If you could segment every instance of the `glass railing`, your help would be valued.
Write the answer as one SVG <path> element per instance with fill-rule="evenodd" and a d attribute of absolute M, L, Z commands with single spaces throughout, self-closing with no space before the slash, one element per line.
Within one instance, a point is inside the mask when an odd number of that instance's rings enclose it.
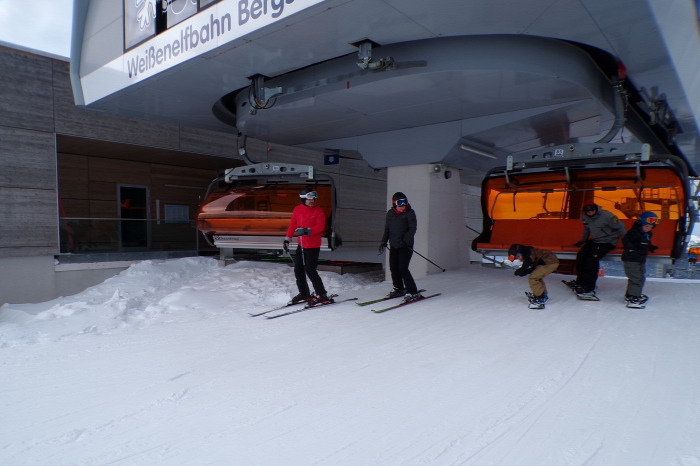
<path fill-rule="evenodd" d="M 163 252 L 185 252 L 198 254 L 202 249 L 208 250 L 212 249 L 201 237 L 195 225 L 195 220 L 176 223 L 167 223 L 162 220 L 153 220 L 106 218 L 73 218 L 61 217 L 59 221 L 60 225 L 60 255 L 67 255 L 114 253 Z"/>

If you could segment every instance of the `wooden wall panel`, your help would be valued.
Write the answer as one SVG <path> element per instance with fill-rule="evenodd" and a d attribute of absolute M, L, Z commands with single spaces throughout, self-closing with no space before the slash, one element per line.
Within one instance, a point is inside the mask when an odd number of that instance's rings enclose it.
<path fill-rule="evenodd" d="M 376 245 L 378 247 L 381 241 L 384 228 L 385 216 L 385 212 L 350 209 L 344 209 L 338 219 L 336 226 L 337 233 L 340 234 L 343 240 L 343 247 L 362 246 L 364 247 Z"/>
<path fill-rule="evenodd" d="M 360 177 L 362 176 L 341 174 L 333 176 L 336 184 L 337 191 L 343 195 L 338 195 L 338 208 L 373 210 L 385 212 L 389 207 L 386 203 L 386 182 L 377 180 Z"/>
<path fill-rule="evenodd" d="M 194 128 L 180 127 L 179 149 L 185 152 L 189 152 L 231 158 L 234 165 L 240 165 L 241 161 L 237 150 L 238 139 L 235 133 L 235 128 L 230 128 L 230 132 L 219 132 Z"/>
<path fill-rule="evenodd" d="M 151 188 L 152 216 L 156 218 L 156 201 L 160 201 L 160 218 L 165 219 L 165 204 L 189 205 L 190 220 L 194 220 L 200 203 L 203 199 L 208 185 L 218 174 L 211 170 L 152 164 Z"/>
<path fill-rule="evenodd" d="M 0 99 L 0 126 L 19 128 L 39 131 L 50 132 L 54 131 L 53 114 L 52 59 L 2 47 L 0 47 Z"/>
<path fill-rule="evenodd" d="M 69 75 L 69 63 L 60 61 L 54 61 L 53 70 L 55 78 L 53 82 L 55 93 L 54 101 L 55 107 L 55 131 L 60 134 L 147 146 L 174 149 L 179 149 L 179 126 L 174 124 L 168 124 L 157 121 L 149 121 L 127 118 L 82 107 L 77 107 L 74 100 Z"/>
<path fill-rule="evenodd" d="M 41 251 L 50 251 L 50 255 L 58 252 L 56 193 L 52 190 L 0 187 L 0 236 L 0 256 L 13 255 L 9 249 L 20 247 L 31 249 L 35 248 Z"/>
<path fill-rule="evenodd" d="M 98 218 L 118 218 L 119 215 L 118 206 L 115 193 L 114 199 L 110 200 L 101 200 L 89 199 L 89 214 L 85 217 Z"/>
<path fill-rule="evenodd" d="M 59 212 L 61 217 L 78 218 L 85 218 L 89 217 L 90 207 L 90 202 L 87 198 L 81 199 L 70 199 L 61 198 L 62 209 L 59 205 Z"/>
<path fill-rule="evenodd" d="M 89 196 L 89 162 L 88 157 L 84 156 L 69 154 L 58 154 L 58 187 L 61 198 L 64 203 L 68 200 L 73 200 L 78 199 L 87 200 Z"/>
<path fill-rule="evenodd" d="M 55 139 L 51 133 L 46 133 L 0 126 L 0 158 L 2 165 L 0 172 L 0 186 L 13 187 L 24 187 L 32 189 L 48 189 L 55 193 L 56 185 L 56 162 Z"/>
<path fill-rule="evenodd" d="M 103 182 L 90 180 L 89 183 L 88 199 L 91 200 L 110 201 L 116 205 L 117 201 L 117 188 L 115 182 Z"/>
<path fill-rule="evenodd" d="M 151 172 L 150 164 L 143 162 L 138 162 L 110 159 L 91 156 L 89 166 L 91 181 L 148 186 L 150 184 Z"/>

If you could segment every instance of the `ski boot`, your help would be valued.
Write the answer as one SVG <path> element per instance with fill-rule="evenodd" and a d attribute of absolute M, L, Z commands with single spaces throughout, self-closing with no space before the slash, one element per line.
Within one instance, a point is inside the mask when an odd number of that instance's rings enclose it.
<path fill-rule="evenodd" d="M 595 291 L 588 291 L 588 292 L 581 290 L 581 291 L 576 293 L 576 295 L 579 299 L 584 300 L 598 301 L 600 300 L 596 295 Z"/>
<path fill-rule="evenodd" d="M 385 298 L 390 299 L 404 296 L 406 295 L 406 291 L 407 290 L 403 289 L 394 288 Z"/>
<path fill-rule="evenodd" d="M 542 296 L 536 296 L 530 292 L 525 292 L 529 302 L 528 307 L 530 309 L 545 309 L 545 303 L 549 300 L 545 292 Z"/>
<path fill-rule="evenodd" d="M 423 295 L 417 292 L 412 294 L 411 293 L 407 293 L 404 297 L 403 302 L 406 303 L 422 299 L 425 297 Z"/>
<path fill-rule="evenodd" d="M 324 304 L 329 304 L 334 302 L 333 298 L 324 293 L 325 294 L 319 295 L 315 295 L 311 298 L 308 301 L 308 305 L 306 306 L 310 307 L 319 305 Z"/>
<path fill-rule="evenodd" d="M 579 288 L 578 282 L 575 280 L 577 279 L 575 279 L 568 281 L 562 280 L 563 283 L 571 289 L 575 291 L 578 286 Z"/>
<path fill-rule="evenodd" d="M 628 300 L 627 301 L 626 307 L 631 308 L 636 308 L 641 309 L 645 308 L 645 305 L 648 299 L 647 295 L 642 295 L 638 297 L 634 296 L 630 296 Z"/>
<path fill-rule="evenodd" d="M 311 297 L 302 293 L 297 294 L 299 295 L 294 296 L 288 304 L 288 305 L 292 305 L 308 301 Z"/>

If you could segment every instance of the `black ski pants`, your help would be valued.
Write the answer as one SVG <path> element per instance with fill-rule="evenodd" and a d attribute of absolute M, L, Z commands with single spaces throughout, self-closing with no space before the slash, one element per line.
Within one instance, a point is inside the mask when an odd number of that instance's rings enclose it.
<path fill-rule="evenodd" d="M 616 246 L 608 243 L 599 243 L 589 240 L 582 247 L 577 254 L 576 258 L 577 280 L 577 284 L 583 288 L 583 291 L 588 292 L 595 290 L 600 264 L 600 260 Z"/>
<path fill-rule="evenodd" d="M 389 251 L 389 264 L 392 281 L 394 288 L 401 290 L 406 290 L 408 293 L 413 294 L 417 293 L 417 286 L 409 270 L 409 267 L 413 252 L 412 250 L 406 247 L 402 247 L 400 248 L 391 248 Z"/>
<path fill-rule="evenodd" d="M 316 294 L 322 296 L 326 295 L 326 291 L 322 281 L 317 271 L 318 261 L 320 252 L 320 248 L 303 248 L 298 245 L 295 256 L 294 270 L 297 286 L 300 293 L 304 296 L 311 296 L 308 284 L 306 278 L 308 277 L 312 284 Z"/>

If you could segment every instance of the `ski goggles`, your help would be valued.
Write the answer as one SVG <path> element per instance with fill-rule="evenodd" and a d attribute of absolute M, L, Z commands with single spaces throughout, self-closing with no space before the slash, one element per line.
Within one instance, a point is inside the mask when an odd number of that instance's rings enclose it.
<path fill-rule="evenodd" d="M 396 206 L 407 206 L 408 203 L 407 199 L 400 199 L 393 201 Z"/>
<path fill-rule="evenodd" d="M 315 199 L 319 196 L 318 195 L 316 191 L 311 191 L 304 194 L 300 194 L 300 198 L 303 199 Z"/>
<path fill-rule="evenodd" d="M 583 209 L 584 212 L 594 211 L 598 209 L 597 208 L 595 205 L 588 205 L 590 206 L 585 206 Z"/>
<path fill-rule="evenodd" d="M 650 225 L 657 225 L 660 223 L 660 219 L 657 217 L 648 217 L 643 220 L 644 225 L 645 224 Z"/>

